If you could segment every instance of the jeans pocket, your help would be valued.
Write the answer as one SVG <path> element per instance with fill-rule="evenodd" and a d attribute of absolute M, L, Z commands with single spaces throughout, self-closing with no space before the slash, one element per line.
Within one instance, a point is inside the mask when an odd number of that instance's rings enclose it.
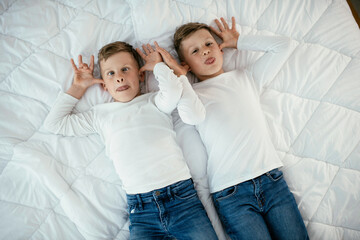
<path fill-rule="evenodd" d="M 279 169 L 276 169 L 272 170 L 266 173 L 267 176 L 274 182 L 278 181 L 279 180 L 283 177 L 283 175 L 282 171 L 278 170 Z"/>
<path fill-rule="evenodd" d="M 181 200 L 187 200 L 192 198 L 197 197 L 197 193 L 195 189 L 194 188 L 190 188 L 192 189 L 189 189 L 185 191 L 178 191 L 173 193 L 174 197 Z"/>
<path fill-rule="evenodd" d="M 136 207 L 136 204 L 131 204 L 133 205 L 128 205 L 127 210 L 129 215 L 135 213 L 137 205 Z"/>
<path fill-rule="evenodd" d="M 233 186 L 229 187 L 217 193 L 216 194 L 214 197 L 216 201 L 220 202 L 221 201 L 229 198 L 233 196 L 237 191 L 237 186 Z"/>

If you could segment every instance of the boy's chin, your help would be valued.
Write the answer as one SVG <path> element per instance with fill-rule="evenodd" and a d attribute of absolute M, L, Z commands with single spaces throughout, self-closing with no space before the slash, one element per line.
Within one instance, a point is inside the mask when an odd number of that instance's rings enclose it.
<path fill-rule="evenodd" d="M 136 97 L 129 99 L 125 99 L 113 98 L 115 102 L 117 102 L 126 103 L 131 101 Z"/>
<path fill-rule="evenodd" d="M 137 97 L 141 95 L 141 94 L 140 90 L 138 93 L 128 96 L 121 96 L 123 97 L 116 96 L 112 96 L 115 102 L 119 102 L 124 103 L 130 102 Z"/>

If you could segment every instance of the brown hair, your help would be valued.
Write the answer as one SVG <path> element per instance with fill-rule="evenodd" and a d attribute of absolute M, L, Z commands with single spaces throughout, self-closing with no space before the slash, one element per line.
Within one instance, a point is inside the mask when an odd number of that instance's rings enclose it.
<path fill-rule="evenodd" d="M 183 25 L 178 28 L 177 29 L 174 35 L 174 46 L 177 53 L 181 61 L 184 60 L 181 51 L 181 44 L 183 40 L 184 40 L 192 34 L 201 29 L 205 29 L 212 33 L 212 32 L 211 28 L 207 25 L 202 23 L 195 22 L 191 22 Z"/>
<path fill-rule="evenodd" d="M 99 65 L 100 67 L 100 63 L 103 59 L 105 61 L 110 57 L 115 54 L 121 52 L 127 52 L 131 54 L 133 56 L 137 63 L 139 68 L 140 68 L 142 64 L 142 60 L 140 56 L 132 46 L 132 45 L 129 44 L 125 42 L 120 41 L 116 41 L 116 42 L 111 43 L 104 46 L 99 50 L 98 55 L 98 59 Z"/>

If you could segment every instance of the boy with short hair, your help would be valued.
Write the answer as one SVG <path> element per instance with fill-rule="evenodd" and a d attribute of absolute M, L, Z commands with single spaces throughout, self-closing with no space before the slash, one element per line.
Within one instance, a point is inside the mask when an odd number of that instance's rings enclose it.
<path fill-rule="evenodd" d="M 94 57 L 91 56 L 90 66 L 83 62 L 80 54 L 78 67 L 71 61 L 74 72 L 74 81 L 67 93 L 59 96 L 44 123 L 45 127 L 52 132 L 68 136 L 81 136 L 98 133 L 105 144 L 107 156 L 113 160 L 116 171 L 123 183 L 123 187 L 127 194 L 130 223 L 130 239 L 161 239 L 165 238 L 188 239 L 216 239 L 216 235 L 194 188 L 189 171 L 180 148 L 176 143 L 171 114 L 178 104 L 183 105 L 182 114 L 188 123 L 193 124 L 198 123 L 203 120 L 205 112 L 203 106 L 194 92 L 189 91 L 191 87 L 182 87 L 188 84 L 186 77 L 178 78 L 163 62 L 156 43 L 155 51 L 150 45 L 143 45 L 144 54 L 138 48 L 135 52 L 132 46 L 124 42 L 116 42 L 104 46 L 99 52 L 99 61 L 102 79 L 95 79 L 93 75 Z M 96 105 L 88 111 L 76 114 L 70 114 L 75 105 L 89 87 L 97 83 L 101 83 L 113 98 L 114 102 Z M 146 70 L 153 71 L 159 83 L 159 91 L 141 95 L 139 82 L 144 80 L 144 74 Z M 140 69 L 141 59 L 140 54 L 145 61 L 145 65 Z"/>
<path fill-rule="evenodd" d="M 215 205 L 226 231 L 232 239 L 308 239 L 307 231 L 294 198 L 282 176 L 282 172 L 278 169 L 282 164 L 271 141 L 266 122 L 260 104 L 260 88 L 274 78 L 277 73 L 290 53 L 290 40 L 285 37 L 253 36 L 240 36 L 235 27 L 236 23 L 233 16 L 231 29 L 222 17 L 222 24 L 215 20 L 219 30 L 202 23 L 190 23 L 179 27 L 174 35 L 174 45 L 183 66 L 174 64 L 178 68 L 189 69 L 200 81 L 192 85 L 206 109 L 206 116 L 204 121 L 195 125 L 208 152 L 208 162 L 207 169 L 210 189 Z M 238 69 L 224 73 L 223 64 L 223 54 L 222 49 L 227 47 L 248 50 L 265 51 L 264 55 L 252 65 L 250 69 Z M 211 34 L 214 33 L 224 41 L 219 45 Z"/>

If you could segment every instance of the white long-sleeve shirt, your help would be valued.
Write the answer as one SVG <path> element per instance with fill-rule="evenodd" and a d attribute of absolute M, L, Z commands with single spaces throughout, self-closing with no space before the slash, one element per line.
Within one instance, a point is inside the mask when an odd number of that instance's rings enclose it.
<path fill-rule="evenodd" d="M 178 79 L 164 63 L 158 63 L 154 69 L 154 73 L 159 83 L 159 91 L 138 96 L 128 103 L 115 102 L 96 105 L 88 111 L 76 114 L 70 114 L 78 100 L 67 94 L 60 94 L 44 123 L 44 127 L 54 133 L 69 136 L 82 136 L 94 133 L 98 133 L 105 144 L 107 156 L 112 159 L 116 170 L 123 183 L 123 187 L 128 194 L 142 193 L 167 186 L 173 183 L 191 178 L 189 170 L 184 160 L 183 154 L 176 142 L 172 119 L 170 113 L 179 105 L 186 122 L 195 125 L 204 119 L 205 112 L 202 104 L 192 89 L 187 87 L 187 79 L 183 76 Z"/>
<path fill-rule="evenodd" d="M 254 178 L 282 165 L 270 138 L 266 121 L 261 108 L 259 98 L 260 88 L 270 82 L 276 75 L 291 51 L 289 39 L 284 37 L 240 36 L 237 45 L 238 49 L 263 51 L 266 53 L 248 69 L 238 69 L 224 73 L 213 78 L 194 84 L 193 87 L 206 108 L 206 116 L 204 121 L 196 126 L 207 150 L 208 155 L 207 174 L 208 172 L 210 191 L 212 193 Z M 233 65 L 241 57 L 232 59 Z"/>

